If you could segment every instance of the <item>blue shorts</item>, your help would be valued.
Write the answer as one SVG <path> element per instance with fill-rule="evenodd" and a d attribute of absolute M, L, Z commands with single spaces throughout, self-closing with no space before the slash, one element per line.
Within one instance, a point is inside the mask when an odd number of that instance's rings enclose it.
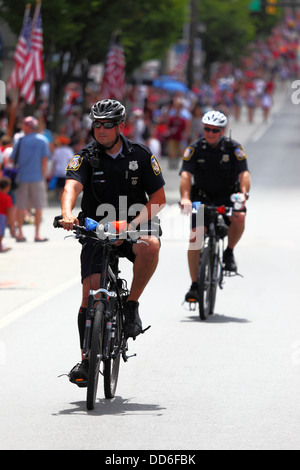
<path fill-rule="evenodd" d="M 7 216 L 3 214 L 0 214 L 0 236 L 3 237 L 4 235 L 5 230 L 7 223 Z"/>

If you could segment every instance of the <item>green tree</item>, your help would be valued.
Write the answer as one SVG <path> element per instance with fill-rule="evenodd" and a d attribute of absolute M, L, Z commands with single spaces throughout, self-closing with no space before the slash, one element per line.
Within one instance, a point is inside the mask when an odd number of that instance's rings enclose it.
<path fill-rule="evenodd" d="M 206 31 L 204 39 L 204 46 L 207 59 L 206 61 L 207 67 L 215 61 L 225 61 L 229 60 L 234 62 L 240 57 L 248 43 L 255 38 L 255 28 L 249 13 L 249 0 L 227 0 L 226 2 L 222 0 L 199 0 L 199 18 L 206 26 Z"/>

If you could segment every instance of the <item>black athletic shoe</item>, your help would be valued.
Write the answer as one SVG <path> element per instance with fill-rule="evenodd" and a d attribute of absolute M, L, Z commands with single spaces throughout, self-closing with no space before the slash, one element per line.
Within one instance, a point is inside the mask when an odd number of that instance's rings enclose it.
<path fill-rule="evenodd" d="M 198 286 L 196 282 L 193 282 L 191 285 L 191 286 L 185 297 L 185 301 L 188 302 L 198 302 L 199 299 L 198 294 Z"/>
<path fill-rule="evenodd" d="M 88 375 L 89 362 L 86 359 L 79 363 L 73 367 L 69 374 L 69 380 L 73 383 L 74 383 L 80 387 L 87 387 Z"/>
<path fill-rule="evenodd" d="M 129 301 L 124 304 L 123 312 L 125 317 L 124 326 L 125 336 L 134 338 L 139 335 L 143 331 L 142 326 L 142 322 L 140 318 L 138 309 L 139 303 L 135 301 Z"/>
<path fill-rule="evenodd" d="M 223 257 L 224 269 L 226 271 L 237 272 L 237 265 L 233 254 L 233 250 L 232 250 L 228 248 L 224 251 Z"/>

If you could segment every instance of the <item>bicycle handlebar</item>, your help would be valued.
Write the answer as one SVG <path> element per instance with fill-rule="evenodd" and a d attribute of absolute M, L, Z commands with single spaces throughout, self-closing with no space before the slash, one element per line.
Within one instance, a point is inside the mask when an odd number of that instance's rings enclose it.
<path fill-rule="evenodd" d="M 215 211 L 222 215 L 230 216 L 233 212 L 245 213 L 247 208 L 243 207 L 242 209 L 236 209 L 233 207 L 228 207 L 224 205 L 208 205 L 204 204 L 199 201 L 196 201 L 192 203 L 192 211 L 193 213 L 197 213 L 202 206 L 205 209 Z"/>
<path fill-rule="evenodd" d="M 84 220 L 85 225 L 83 226 L 73 224 L 73 231 L 77 231 L 77 237 L 80 238 L 80 236 L 89 236 L 92 238 L 96 238 L 103 242 L 113 242 L 119 239 L 124 239 L 129 238 L 134 242 L 137 234 L 158 234 L 158 230 L 141 229 L 137 230 L 125 230 L 124 226 L 128 226 L 126 221 L 119 221 L 113 222 L 116 232 L 109 232 L 108 227 L 110 223 L 105 225 L 87 217 Z M 64 218 L 60 215 L 54 218 L 53 224 L 54 228 L 63 228 L 59 221 Z M 124 237 L 125 234 L 128 237 Z"/>

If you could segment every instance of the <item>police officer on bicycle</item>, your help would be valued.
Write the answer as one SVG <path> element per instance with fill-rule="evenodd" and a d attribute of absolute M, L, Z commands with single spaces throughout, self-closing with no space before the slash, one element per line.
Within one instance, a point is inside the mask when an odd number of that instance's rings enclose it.
<path fill-rule="evenodd" d="M 81 216 L 104 221 L 103 217 L 109 217 L 110 209 L 114 220 L 127 220 L 129 230 L 135 230 L 142 226 L 148 226 L 165 203 L 164 182 L 159 164 L 156 158 L 146 146 L 129 140 L 122 135 L 124 129 L 126 114 L 125 108 L 119 101 L 106 99 L 96 102 L 91 108 L 90 117 L 92 121 L 92 134 L 95 140 L 84 147 L 68 164 L 64 191 L 61 199 L 62 227 L 67 230 L 72 230 L 74 224 L 78 224 Z M 147 243 L 134 243 L 130 240 L 116 241 L 118 253 L 133 262 L 133 280 L 128 298 L 124 307 L 125 331 L 128 337 L 135 337 L 142 332 L 142 323 L 138 312 L 139 298 L 157 267 L 160 244 L 159 235 L 155 236 L 150 233 L 139 237 Z M 82 349 L 89 289 L 99 289 L 100 279 L 101 250 L 94 251 L 94 240 L 84 240 L 81 254 L 82 300 L 78 315 L 78 325 L 81 348 Z M 87 378 L 88 363 L 84 360 L 72 369 L 70 376 Z M 77 217 L 73 212 L 76 202 L 82 192 L 81 208 L 83 212 Z M 133 210 L 136 203 L 139 210 Z"/>
<path fill-rule="evenodd" d="M 192 213 L 192 201 L 199 201 L 208 204 L 233 206 L 230 196 L 234 193 L 244 193 L 248 195 L 250 188 L 250 175 L 247 162 L 247 156 L 241 145 L 237 142 L 224 136 L 228 118 L 221 112 L 213 110 L 205 113 L 202 119 L 204 135 L 187 147 L 184 153 L 182 167 L 180 172 L 181 178 L 180 182 L 181 206 L 185 213 Z M 187 302 L 191 299 L 198 299 L 197 281 L 201 242 L 203 234 L 203 227 L 198 227 L 194 224 L 196 219 L 192 218 L 192 228 L 188 253 L 188 263 L 192 284 L 185 298 Z M 229 218 L 228 245 L 224 252 L 223 261 L 225 265 L 225 270 L 237 272 L 237 267 L 233 252 L 244 231 L 245 225 L 245 213 L 236 213 Z"/>

